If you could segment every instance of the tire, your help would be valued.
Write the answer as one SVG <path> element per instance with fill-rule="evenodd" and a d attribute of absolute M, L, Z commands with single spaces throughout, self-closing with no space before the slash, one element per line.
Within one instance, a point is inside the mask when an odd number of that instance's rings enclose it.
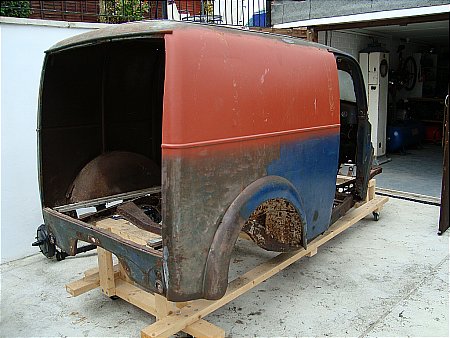
<path fill-rule="evenodd" d="M 373 217 L 374 221 L 378 221 L 380 216 L 379 212 L 373 212 Z"/>
<path fill-rule="evenodd" d="M 404 62 L 402 68 L 402 73 L 405 77 L 405 88 L 407 91 L 411 91 L 414 87 L 416 83 L 417 79 L 417 65 L 415 59 L 411 56 L 409 56 Z"/>

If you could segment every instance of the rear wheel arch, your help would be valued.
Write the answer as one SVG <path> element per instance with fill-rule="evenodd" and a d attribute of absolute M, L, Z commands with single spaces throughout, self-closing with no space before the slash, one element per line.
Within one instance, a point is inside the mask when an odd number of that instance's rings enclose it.
<path fill-rule="evenodd" d="M 255 181 L 245 188 L 230 205 L 222 218 L 217 229 L 209 251 L 204 274 L 203 289 L 204 297 L 208 299 L 218 299 L 222 297 L 227 289 L 228 279 L 228 274 L 232 251 L 239 235 L 245 223 L 256 208 L 263 203 L 272 199 L 284 199 L 291 203 L 295 208 L 302 222 L 303 227 L 302 232 L 302 244 L 306 249 L 306 219 L 301 198 L 297 190 L 290 181 L 285 178 L 278 176 L 266 176 Z"/>

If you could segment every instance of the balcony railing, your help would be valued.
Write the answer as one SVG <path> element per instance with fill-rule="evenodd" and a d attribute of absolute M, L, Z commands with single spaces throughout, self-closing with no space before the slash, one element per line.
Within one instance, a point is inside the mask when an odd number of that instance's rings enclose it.
<path fill-rule="evenodd" d="M 88 22 L 119 23 L 133 21 L 159 19 L 167 19 L 171 20 L 221 24 L 245 27 L 270 27 L 271 1 L 263 0 L 111 0 L 35 1 L 0 1 L 0 15 L 52 20 Z"/>

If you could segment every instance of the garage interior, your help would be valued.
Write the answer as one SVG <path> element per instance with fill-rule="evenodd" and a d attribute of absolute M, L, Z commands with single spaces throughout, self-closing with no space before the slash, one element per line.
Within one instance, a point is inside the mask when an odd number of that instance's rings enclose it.
<path fill-rule="evenodd" d="M 382 152 L 377 154 L 377 147 L 374 146 L 376 159 L 375 164 L 382 165 L 383 173 L 377 176 L 377 186 L 391 194 L 397 194 L 404 192 L 432 197 L 424 199 L 440 204 L 443 166 L 445 99 L 448 94 L 449 62 L 449 21 L 447 15 L 398 18 L 378 21 L 335 24 L 334 26 L 317 26 L 311 28 L 318 31 L 318 41 L 351 53 L 361 61 L 362 52 L 379 53 L 387 56 L 388 68 L 384 85 L 379 81 L 378 105 L 375 104 L 379 122 L 371 121 L 374 134 L 378 123 L 385 123 L 386 132 L 372 138 L 372 144 L 386 143 Z M 373 88 L 369 84 L 367 90 L 369 97 Z M 383 98 L 386 104 L 383 108 Z M 369 112 L 371 107 L 369 98 Z"/>
<path fill-rule="evenodd" d="M 384 173 L 377 177 L 379 187 L 431 196 L 439 198 L 441 194 L 443 151 L 444 101 L 447 94 L 449 73 L 449 21 L 444 21 L 429 22 L 366 28 L 356 30 L 373 34 L 375 40 L 378 35 L 389 35 L 401 42 L 396 51 L 391 52 L 390 76 L 388 88 L 387 113 L 387 130 L 386 137 L 388 161 L 382 164 Z M 400 54 L 411 44 L 412 53 L 408 56 L 410 63 L 413 59 L 415 63 L 410 69 L 416 81 L 411 80 L 410 86 L 395 79 L 395 72 L 401 72 L 401 65 L 400 58 L 403 58 L 403 67 L 409 67 L 404 63 L 406 58 Z M 412 135 L 403 134 L 404 139 L 400 139 L 396 145 L 392 139 L 397 133 L 410 129 Z M 414 135 L 416 127 L 419 134 Z"/>

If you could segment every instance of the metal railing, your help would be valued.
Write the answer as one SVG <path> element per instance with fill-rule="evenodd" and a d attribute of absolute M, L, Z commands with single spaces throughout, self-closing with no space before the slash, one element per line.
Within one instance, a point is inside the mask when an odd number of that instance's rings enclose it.
<path fill-rule="evenodd" d="M 118 23 L 133 21 L 157 19 L 165 19 L 181 21 L 188 21 L 229 25 L 245 27 L 270 27 L 271 1 L 263 0 L 88 0 L 58 1 L 35 1 L 0 1 L 0 15 L 53 20 L 91 22 Z"/>
<path fill-rule="evenodd" d="M 267 13 L 270 8 L 270 1 L 262 0 L 199 0 L 195 1 L 183 0 L 178 1 L 177 0 L 167 1 L 167 18 L 172 20 L 187 21 L 204 22 L 229 25 L 255 27 L 266 27 L 270 26 Z"/>

